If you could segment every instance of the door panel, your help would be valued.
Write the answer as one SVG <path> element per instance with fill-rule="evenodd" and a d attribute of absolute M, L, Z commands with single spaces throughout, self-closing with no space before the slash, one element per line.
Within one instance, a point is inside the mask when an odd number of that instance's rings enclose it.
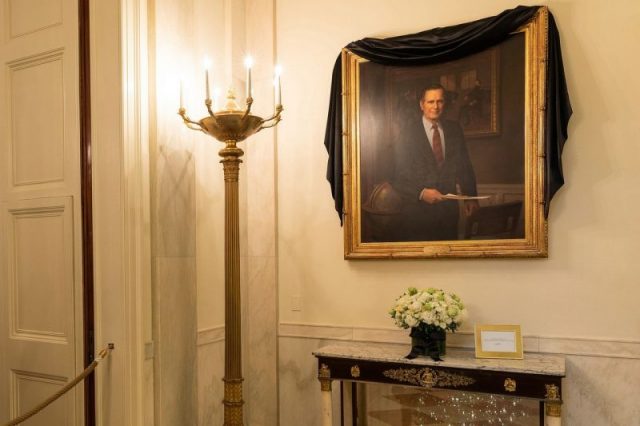
<path fill-rule="evenodd" d="M 77 2 L 68 0 L 0 0 L 0 323 L 0 423 L 24 413 L 56 392 L 83 369 L 82 343 L 82 246 L 80 181 L 78 32 Z M 79 386 L 24 424 L 27 425 L 83 425 L 83 387 Z"/>
<path fill-rule="evenodd" d="M 11 175 L 13 187 L 64 181 L 64 84 L 63 50 L 52 52 L 13 62 L 9 66 L 10 127 Z"/>
<path fill-rule="evenodd" d="M 11 403 L 14 412 L 24 412 L 41 402 L 60 390 L 69 378 L 52 376 L 41 374 L 36 374 L 20 371 L 12 371 L 11 376 L 12 398 Z M 45 415 L 36 415 L 22 424 L 29 426 L 42 425 L 42 426 L 63 425 L 73 424 L 73 420 L 70 416 L 69 408 L 70 406 L 70 395 L 65 395 L 48 407 Z"/>
<path fill-rule="evenodd" d="M 47 198 L 9 203 L 6 222 L 9 300 L 9 335 L 11 339 L 48 342 L 68 345 L 73 335 L 73 315 L 67 315 L 73 312 L 73 235 L 71 211 L 72 197 L 65 198 Z"/>
<path fill-rule="evenodd" d="M 46 29 L 63 23 L 63 19 L 62 15 L 63 9 L 63 4 L 62 0 L 8 0 L 7 4 L 8 8 L 7 19 L 10 38 L 14 38 Z"/>

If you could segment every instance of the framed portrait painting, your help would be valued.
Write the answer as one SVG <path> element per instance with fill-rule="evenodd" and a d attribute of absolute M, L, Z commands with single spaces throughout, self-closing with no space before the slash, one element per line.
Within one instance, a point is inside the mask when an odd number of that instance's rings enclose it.
<path fill-rule="evenodd" d="M 342 53 L 343 119 L 343 156 L 345 207 L 345 258 L 509 257 L 547 257 L 547 232 L 543 206 L 544 178 L 543 155 L 546 38 L 547 24 L 544 13 L 540 13 L 504 41 L 483 51 L 447 62 L 416 66 L 381 65 L 366 60 L 346 49 Z"/>

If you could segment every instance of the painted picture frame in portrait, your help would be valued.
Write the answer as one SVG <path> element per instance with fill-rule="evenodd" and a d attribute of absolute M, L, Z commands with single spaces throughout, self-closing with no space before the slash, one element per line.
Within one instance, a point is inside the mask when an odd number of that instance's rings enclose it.
<path fill-rule="evenodd" d="M 547 9 L 542 7 L 534 17 L 506 40 L 483 51 L 445 62 L 413 66 L 382 65 L 368 61 L 347 49 L 342 50 L 344 218 L 345 259 L 391 258 L 547 257 L 547 224 L 544 212 L 544 120 L 547 42 Z"/>

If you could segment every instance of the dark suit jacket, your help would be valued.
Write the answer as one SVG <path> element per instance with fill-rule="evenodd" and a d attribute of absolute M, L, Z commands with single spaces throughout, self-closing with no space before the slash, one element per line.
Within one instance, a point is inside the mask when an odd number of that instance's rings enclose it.
<path fill-rule="evenodd" d="M 404 206 L 398 239 L 404 241 L 457 240 L 458 215 L 458 202 L 450 200 L 431 205 L 419 200 L 420 193 L 425 188 L 438 189 L 442 194 L 455 193 L 457 183 L 464 195 L 477 195 L 475 175 L 468 153 L 462 129 L 456 121 L 440 120 L 440 125 L 444 134 L 445 158 L 442 167 L 438 167 L 420 116 L 414 125 L 408 126 L 402 133 L 398 142 L 396 173 L 396 179 L 393 186 L 403 196 Z"/>

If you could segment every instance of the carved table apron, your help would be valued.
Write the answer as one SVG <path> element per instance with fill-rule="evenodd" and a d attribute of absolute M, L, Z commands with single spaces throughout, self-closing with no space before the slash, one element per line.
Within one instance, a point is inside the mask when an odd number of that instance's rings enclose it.
<path fill-rule="evenodd" d="M 447 354 L 440 363 L 424 357 L 409 360 L 404 358 L 410 348 L 401 345 L 350 343 L 322 347 L 312 353 L 318 358 L 318 378 L 321 384 L 323 426 L 332 426 L 331 387 L 332 380 L 397 384 L 426 388 L 467 391 L 537 399 L 541 401 L 541 423 L 550 426 L 559 426 L 561 422 L 561 382 L 565 374 L 565 359 L 559 356 L 526 353 L 524 360 L 475 359 L 473 351 L 447 349 Z"/>

